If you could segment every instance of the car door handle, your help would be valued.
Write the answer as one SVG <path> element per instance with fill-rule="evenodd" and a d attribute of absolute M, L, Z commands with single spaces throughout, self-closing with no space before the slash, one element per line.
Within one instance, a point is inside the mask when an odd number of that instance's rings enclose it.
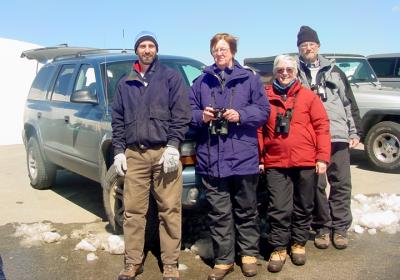
<path fill-rule="evenodd" d="M 39 120 L 42 116 L 42 113 L 41 112 L 37 112 L 37 117 Z"/>
<path fill-rule="evenodd" d="M 65 123 L 69 123 L 70 119 L 70 117 L 68 116 L 64 116 L 64 119 Z"/>

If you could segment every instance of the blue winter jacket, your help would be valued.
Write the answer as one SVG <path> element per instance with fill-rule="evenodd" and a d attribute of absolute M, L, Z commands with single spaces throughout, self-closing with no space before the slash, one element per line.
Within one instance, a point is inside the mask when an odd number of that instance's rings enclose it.
<path fill-rule="evenodd" d="M 192 125 L 197 131 L 197 157 L 196 172 L 199 174 L 222 178 L 234 175 L 244 175 L 257 174 L 259 171 L 258 167 L 259 163 L 258 154 L 257 128 L 266 122 L 270 113 L 269 103 L 264 91 L 263 85 L 258 75 L 249 70 L 244 68 L 235 60 L 233 70 L 231 74 L 227 76 L 225 82 L 217 75 L 215 69 L 217 69 L 215 64 L 204 69 L 204 73 L 195 80 L 189 96 L 193 114 Z M 203 123 L 203 111 L 206 106 L 217 108 L 235 109 L 240 115 L 240 123 L 229 123 L 228 130 L 228 135 L 210 135 L 209 124 Z"/>
<path fill-rule="evenodd" d="M 191 117 L 187 88 L 184 83 L 180 74 L 171 68 L 163 65 L 156 59 L 142 78 L 134 67 L 130 74 L 123 78 L 118 84 L 112 107 L 112 131 L 114 154 L 124 153 L 126 148 L 133 145 L 149 148 L 156 146 L 172 145 L 178 148 L 184 137 L 189 125 Z"/>

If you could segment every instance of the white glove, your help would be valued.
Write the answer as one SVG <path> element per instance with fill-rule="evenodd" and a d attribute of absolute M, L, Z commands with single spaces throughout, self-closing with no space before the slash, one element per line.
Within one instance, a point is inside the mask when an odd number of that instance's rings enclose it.
<path fill-rule="evenodd" d="M 167 147 L 161 157 L 159 164 L 163 164 L 163 169 L 165 174 L 166 173 L 172 172 L 177 170 L 179 166 L 179 162 L 180 156 L 179 152 L 175 147 L 171 146 L 167 146 Z"/>
<path fill-rule="evenodd" d="M 127 169 L 127 162 L 126 157 L 124 153 L 118 153 L 114 158 L 114 164 L 116 171 L 119 176 L 124 176 Z"/>

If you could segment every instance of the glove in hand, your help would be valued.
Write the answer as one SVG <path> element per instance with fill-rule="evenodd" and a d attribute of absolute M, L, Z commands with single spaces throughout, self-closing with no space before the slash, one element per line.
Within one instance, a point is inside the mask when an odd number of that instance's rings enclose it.
<path fill-rule="evenodd" d="M 175 147 L 171 146 L 167 146 L 166 150 L 165 150 L 160 159 L 159 164 L 163 164 L 163 167 L 164 173 L 169 173 L 178 170 L 179 164 L 180 154 L 178 150 Z"/>
<path fill-rule="evenodd" d="M 114 164 L 116 171 L 119 176 L 124 176 L 127 169 L 127 162 L 126 157 L 124 153 L 118 153 L 114 158 Z"/>

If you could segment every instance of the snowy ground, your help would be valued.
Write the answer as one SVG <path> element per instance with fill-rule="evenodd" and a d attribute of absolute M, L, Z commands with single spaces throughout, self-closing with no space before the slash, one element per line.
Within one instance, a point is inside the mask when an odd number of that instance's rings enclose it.
<path fill-rule="evenodd" d="M 96 251 L 103 250 L 112 254 L 123 254 L 124 250 L 124 241 L 122 236 L 114 235 L 104 232 L 93 232 L 85 228 L 73 230 L 69 235 L 58 231 L 52 224 L 44 223 L 24 224 L 16 224 L 14 236 L 21 237 L 20 245 L 26 247 L 39 246 L 46 243 L 51 243 L 62 242 L 68 238 L 76 239 L 76 245 L 74 250 L 83 250 L 88 252 L 86 261 L 90 262 L 97 259 Z M 353 223 L 350 230 L 358 234 L 366 233 L 372 235 L 376 234 L 378 231 L 390 234 L 394 234 L 400 231 L 400 195 L 392 194 L 383 194 L 372 196 L 366 196 L 362 194 L 358 194 L 353 197 L 352 201 Z M 187 242 L 185 251 L 193 253 L 196 258 L 210 258 L 212 253 L 211 246 L 211 240 L 207 236 L 199 234 L 192 244 Z M 181 271 L 186 269 L 184 263 L 180 267 Z M 198 226 L 202 229 L 202 224 Z"/>

